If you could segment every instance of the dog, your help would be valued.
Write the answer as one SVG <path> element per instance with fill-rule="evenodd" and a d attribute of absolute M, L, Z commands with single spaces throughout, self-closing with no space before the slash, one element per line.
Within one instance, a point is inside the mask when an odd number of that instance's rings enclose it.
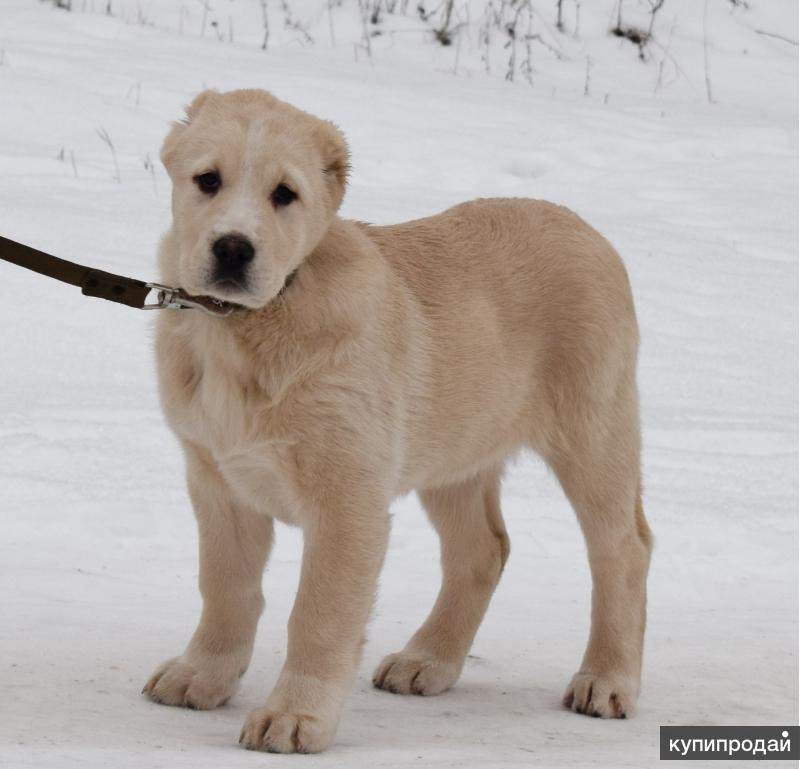
<path fill-rule="evenodd" d="M 155 342 L 163 413 L 186 453 L 188 488 L 199 528 L 202 615 L 185 652 L 158 667 L 143 691 L 159 703 L 209 710 L 227 702 L 248 666 L 263 602 L 261 583 L 276 520 L 303 529 L 304 543 L 300 584 L 289 622 L 287 659 L 265 704 L 249 713 L 239 740 L 248 749 L 285 753 L 320 752 L 332 743 L 347 693 L 353 684 L 389 532 L 391 500 L 415 489 L 441 541 L 442 587 L 431 614 L 402 650 L 383 659 L 373 675 L 374 687 L 401 694 L 436 695 L 455 684 L 510 551 L 500 507 L 501 476 L 507 459 L 526 447 L 540 454 L 558 477 L 585 535 L 593 583 L 590 639 L 583 660 L 562 698 L 567 709 L 594 716 L 623 719 L 632 712 L 640 686 L 651 535 L 642 508 L 636 367 L 638 332 L 630 285 L 621 258 L 607 241 L 573 212 L 551 203 L 525 199 L 478 199 L 427 218 L 391 226 L 373 226 L 337 217 L 349 173 L 348 147 L 338 128 L 258 90 L 200 93 L 166 137 L 160 156 L 173 182 L 172 224 L 159 249 L 162 282 L 241 306 L 224 319 L 195 310 L 160 313 Z"/>

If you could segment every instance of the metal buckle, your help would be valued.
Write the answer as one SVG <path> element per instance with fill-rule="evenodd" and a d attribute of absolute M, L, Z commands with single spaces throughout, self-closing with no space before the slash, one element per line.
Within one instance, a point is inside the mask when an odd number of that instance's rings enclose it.
<path fill-rule="evenodd" d="M 157 301 L 154 303 L 144 303 L 141 309 L 146 310 L 175 309 L 180 309 L 181 305 L 174 300 L 178 289 L 169 287 L 155 283 L 146 283 L 146 287 L 152 291 L 157 291 Z"/>
<path fill-rule="evenodd" d="M 170 287 L 155 283 L 145 283 L 148 288 L 157 292 L 157 301 L 153 303 L 145 303 L 141 308 L 145 310 L 178 309 L 201 309 L 209 314 L 222 317 L 227 316 L 234 312 L 236 306 L 213 297 L 193 297 L 185 293 L 183 289 Z"/>

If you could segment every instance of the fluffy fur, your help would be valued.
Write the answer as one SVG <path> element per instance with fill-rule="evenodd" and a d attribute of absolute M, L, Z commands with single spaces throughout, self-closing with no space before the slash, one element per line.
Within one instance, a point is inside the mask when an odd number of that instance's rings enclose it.
<path fill-rule="evenodd" d="M 580 713 L 625 718 L 638 697 L 645 621 L 645 586 L 652 540 L 641 506 L 639 425 L 635 374 L 638 334 L 630 288 L 622 262 L 611 245 L 576 215 L 551 203 L 525 199 L 475 200 L 426 219 L 378 228 L 337 218 L 348 169 L 346 144 L 337 129 L 258 90 L 200 94 L 166 139 L 162 156 L 173 181 L 173 224 L 163 241 L 160 257 L 163 282 L 240 303 L 249 309 L 224 319 L 193 310 L 161 313 L 156 342 L 164 414 L 185 448 L 189 489 L 200 531 L 200 589 L 205 603 L 198 627 L 183 655 L 161 665 L 144 689 L 157 702 L 206 709 L 226 702 L 249 663 L 262 604 L 261 578 L 272 540 L 273 518 L 302 528 L 305 542 L 300 586 L 289 624 L 286 663 L 264 707 L 251 712 L 240 737 L 246 748 L 283 752 L 316 752 L 330 744 L 354 677 L 389 531 L 389 505 L 395 496 L 416 490 L 441 540 L 443 583 L 432 613 L 402 651 L 385 658 L 374 673 L 374 686 L 398 693 L 437 694 L 454 685 L 510 551 L 499 503 L 502 468 L 508 457 L 526 446 L 541 454 L 558 476 L 584 531 L 593 581 L 591 634 L 584 659 L 565 692 L 564 705 Z M 213 239 L 231 231 L 247 237 L 256 248 L 247 291 L 216 291 L 210 277 Z M 202 194 L 192 178 L 211 169 L 222 175 L 217 195 Z M 300 196 L 288 206 L 273 206 L 269 192 L 284 182 Z M 294 270 L 297 276 L 282 295 L 279 291 Z"/>

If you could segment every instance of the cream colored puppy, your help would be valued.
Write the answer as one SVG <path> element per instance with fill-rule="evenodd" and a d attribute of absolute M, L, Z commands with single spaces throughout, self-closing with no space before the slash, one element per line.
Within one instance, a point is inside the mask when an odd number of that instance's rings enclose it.
<path fill-rule="evenodd" d="M 288 630 L 288 652 L 282 671 L 264 706 L 250 713 L 239 740 L 248 748 L 281 752 L 316 752 L 330 744 L 359 664 L 365 629 L 387 543 L 391 500 L 415 489 L 441 539 L 443 583 L 432 613 L 402 651 L 385 657 L 373 675 L 374 686 L 397 693 L 438 694 L 455 684 L 510 550 L 499 504 L 503 463 L 523 446 L 539 452 L 553 468 L 574 508 L 585 535 L 593 582 L 591 631 L 585 657 L 563 696 L 565 705 L 582 714 L 625 718 L 638 697 L 645 621 L 645 588 L 651 545 L 640 499 L 640 445 L 636 382 L 637 328 L 629 284 L 621 260 L 610 244 L 576 215 L 554 204 L 521 199 L 471 201 L 433 217 L 393 226 L 373 227 L 337 218 L 348 171 L 347 147 L 338 129 L 261 91 L 202 92 L 167 137 L 161 155 L 173 181 L 173 224 L 163 241 L 160 257 L 163 282 L 240 304 L 246 309 L 223 319 L 197 311 L 165 312 L 159 319 L 157 350 L 163 410 L 185 449 L 189 490 L 199 526 L 202 616 L 184 654 L 161 665 L 144 689 L 157 702 L 206 709 L 226 703 L 250 660 L 263 601 L 261 582 L 276 519 L 302 528 L 305 541 L 300 585 Z"/>

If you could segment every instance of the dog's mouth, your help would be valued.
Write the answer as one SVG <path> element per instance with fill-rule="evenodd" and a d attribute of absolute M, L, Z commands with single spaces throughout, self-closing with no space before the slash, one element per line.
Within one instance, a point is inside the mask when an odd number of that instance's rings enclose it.
<path fill-rule="evenodd" d="M 243 292 L 247 292 L 248 290 L 247 286 L 237 280 L 230 278 L 226 278 L 213 281 L 210 285 L 213 290 L 225 293 Z"/>
<path fill-rule="evenodd" d="M 263 305 L 251 286 L 248 282 L 231 277 L 211 279 L 206 284 L 206 294 L 216 299 L 235 304 L 251 309 L 258 309 Z"/>
<path fill-rule="evenodd" d="M 217 299 L 245 306 L 252 309 L 256 309 L 264 306 L 276 298 L 283 295 L 293 281 L 297 270 L 293 270 L 285 279 L 283 284 L 277 292 L 265 298 L 256 289 L 245 276 L 242 280 L 236 276 L 209 276 L 205 282 L 204 290 L 195 292 L 199 294 L 203 293 Z"/>
<path fill-rule="evenodd" d="M 253 297 L 250 289 L 245 282 L 233 278 L 227 277 L 210 280 L 206 284 L 206 289 L 204 293 L 218 300 L 246 306 L 251 306 Z"/>

